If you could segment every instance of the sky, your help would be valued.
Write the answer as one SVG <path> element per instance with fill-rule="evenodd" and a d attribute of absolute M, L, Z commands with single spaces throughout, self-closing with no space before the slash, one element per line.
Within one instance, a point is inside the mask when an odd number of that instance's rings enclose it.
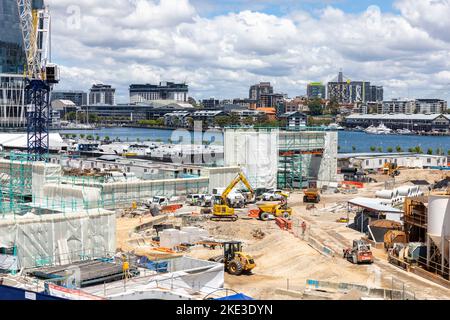
<path fill-rule="evenodd" d="M 336 79 L 340 68 L 348 79 L 369 81 L 375 85 L 384 85 L 385 98 L 450 98 L 450 0 L 202 0 L 47 0 L 52 14 L 52 61 L 60 65 L 62 80 L 56 90 L 88 90 L 93 83 L 112 84 L 117 90 L 116 100 L 120 103 L 128 103 L 128 86 L 133 83 L 158 83 L 162 81 L 186 82 L 189 86 L 190 95 L 196 99 L 213 97 L 218 99 L 247 97 L 250 85 L 263 81 L 271 81 L 276 92 L 285 93 L 292 97 L 305 94 L 307 83 L 313 81 L 327 82 Z"/>

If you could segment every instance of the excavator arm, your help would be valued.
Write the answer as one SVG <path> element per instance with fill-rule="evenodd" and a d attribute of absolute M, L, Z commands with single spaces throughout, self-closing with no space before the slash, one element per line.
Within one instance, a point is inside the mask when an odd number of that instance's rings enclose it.
<path fill-rule="evenodd" d="M 253 196 L 254 195 L 254 191 L 245 175 L 241 172 L 236 176 L 236 177 L 228 186 L 221 195 L 221 200 L 222 198 L 223 203 L 226 203 L 228 195 L 229 195 L 239 182 L 242 182 Z"/>

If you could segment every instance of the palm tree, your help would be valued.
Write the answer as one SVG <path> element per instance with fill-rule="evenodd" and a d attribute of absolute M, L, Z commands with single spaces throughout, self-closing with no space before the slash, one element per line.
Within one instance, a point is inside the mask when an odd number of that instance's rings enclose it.
<path fill-rule="evenodd" d="M 376 151 L 376 147 L 375 146 L 371 146 L 370 148 L 371 152 L 375 152 Z"/>
<path fill-rule="evenodd" d="M 356 151 L 356 147 L 354 146 L 352 146 L 352 151 L 355 152 Z"/>
<path fill-rule="evenodd" d="M 403 152 L 403 150 L 401 146 L 397 146 L 396 149 L 397 152 Z"/>
<path fill-rule="evenodd" d="M 388 147 L 387 150 L 387 152 L 392 153 L 393 152 L 393 148 L 392 147 Z"/>
<path fill-rule="evenodd" d="M 379 153 L 383 152 L 383 148 L 382 147 L 379 147 L 377 148 L 378 152 L 381 152 Z"/>
<path fill-rule="evenodd" d="M 107 141 L 111 140 L 110 139 L 110 137 L 109 136 L 105 136 L 104 140 Z"/>
<path fill-rule="evenodd" d="M 432 155 L 433 153 L 433 149 L 432 148 L 428 148 L 427 153 L 427 154 Z"/>

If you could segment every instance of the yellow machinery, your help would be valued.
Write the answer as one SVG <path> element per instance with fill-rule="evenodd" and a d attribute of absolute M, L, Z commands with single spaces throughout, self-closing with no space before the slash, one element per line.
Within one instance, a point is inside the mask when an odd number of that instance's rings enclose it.
<path fill-rule="evenodd" d="M 287 207 L 287 202 L 284 201 L 279 204 L 264 204 L 258 205 L 259 211 L 260 209 L 259 217 L 261 220 L 266 221 L 268 220 L 270 215 L 272 215 L 276 217 L 282 217 L 289 220 L 292 214 L 292 208 Z"/>
<path fill-rule="evenodd" d="M 232 241 L 223 243 L 224 250 L 224 254 L 220 256 L 209 259 L 211 261 L 223 263 L 227 272 L 233 275 L 240 275 L 243 273 L 249 273 L 256 265 L 253 258 L 248 254 L 242 252 L 242 243 L 237 241 Z"/>
<path fill-rule="evenodd" d="M 320 198 L 319 189 L 314 188 L 310 188 L 304 191 L 303 203 L 318 203 L 320 202 Z"/>
<path fill-rule="evenodd" d="M 234 208 L 230 207 L 228 200 L 228 197 L 232 190 L 236 187 L 239 182 L 243 183 L 252 195 L 254 194 L 254 191 L 245 175 L 241 172 L 228 186 L 220 196 L 220 203 L 214 204 L 213 211 L 213 215 L 210 220 L 219 221 L 236 221 L 238 218 L 235 212 Z"/>
<path fill-rule="evenodd" d="M 400 171 L 398 169 L 398 165 L 395 163 L 388 162 L 387 164 L 386 162 L 383 168 L 383 173 L 392 177 L 398 176 L 400 173 Z"/>

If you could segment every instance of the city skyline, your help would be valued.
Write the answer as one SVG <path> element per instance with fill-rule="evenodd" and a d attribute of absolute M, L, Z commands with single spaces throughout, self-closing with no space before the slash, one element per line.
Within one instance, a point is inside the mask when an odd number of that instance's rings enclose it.
<path fill-rule="evenodd" d="M 62 1 L 48 0 L 53 16 L 53 61 L 61 65 L 62 82 L 56 90 L 87 89 L 94 83 L 108 83 L 117 88 L 117 102 L 128 102 L 128 86 L 132 83 L 158 83 L 162 81 L 187 82 L 193 97 L 199 99 L 214 97 L 219 99 L 245 97 L 250 85 L 264 81 L 271 82 L 277 92 L 287 93 L 290 97 L 305 94 L 307 83 L 318 81 L 325 83 L 332 80 L 341 68 L 351 79 L 368 81 L 384 86 L 386 99 L 401 97 L 418 98 L 434 97 L 448 99 L 450 88 L 449 56 L 450 41 L 445 30 L 450 6 L 449 2 L 434 2 L 430 0 L 365 1 L 279 1 L 275 0 L 216 2 L 206 0 L 118 1 Z M 417 18 L 417 12 L 425 13 Z"/>

